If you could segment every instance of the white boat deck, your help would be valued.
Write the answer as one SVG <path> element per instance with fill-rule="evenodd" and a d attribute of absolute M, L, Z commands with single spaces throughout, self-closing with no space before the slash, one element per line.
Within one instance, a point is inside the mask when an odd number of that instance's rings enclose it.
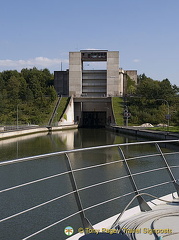
<path fill-rule="evenodd" d="M 121 234 L 116 234 L 115 235 L 115 231 L 119 233 L 123 232 L 127 238 L 125 239 L 134 240 L 132 239 L 139 240 L 179 240 L 179 199 L 173 197 L 176 193 L 165 196 L 159 199 L 156 199 L 147 203 L 152 209 L 151 211 L 141 212 L 139 207 L 137 206 L 127 210 L 122 216 L 119 223 L 113 228 L 114 232 L 113 234 L 109 234 L 103 235 L 105 231 L 110 231 L 112 225 L 118 216 L 116 215 L 97 224 L 93 226 L 93 234 L 89 234 L 85 235 L 79 233 L 73 236 L 68 238 L 68 240 L 102 240 L 106 240 L 105 236 L 109 240 L 123 240 Z"/>
<path fill-rule="evenodd" d="M 129 238 L 129 239 L 144 240 L 164 239 L 169 240 L 175 240 L 179 239 L 179 204 L 173 203 L 170 204 L 165 204 L 159 205 L 154 207 L 154 209 L 146 213 L 144 212 L 134 216 L 127 220 L 122 223 L 120 227 L 121 227 L 124 232 Z"/>

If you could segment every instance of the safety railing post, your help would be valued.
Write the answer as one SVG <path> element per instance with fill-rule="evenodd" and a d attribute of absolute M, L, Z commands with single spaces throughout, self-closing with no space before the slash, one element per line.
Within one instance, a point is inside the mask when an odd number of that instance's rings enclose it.
<path fill-rule="evenodd" d="M 155 143 L 156 147 L 162 158 L 167 168 L 166 168 L 171 179 L 173 183 L 177 193 L 177 194 L 179 198 L 179 186 L 174 176 L 168 163 L 160 147 L 158 143 Z"/>
<path fill-rule="evenodd" d="M 129 176 L 130 181 L 134 191 L 135 195 L 137 195 L 137 198 L 139 205 L 141 211 L 148 211 L 152 210 L 148 204 L 147 203 L 142 196 L 139 195 L 139 190 L 138 192 L 137 186 L 134 179 L 129 166 L 126 159 L 123 151 L 120 146 L 118 146 L 119 152 L 122 157 L 122 158 L 124 161 L 125 167 L 127 172 Z"/>
<path fill-rule="evenodd" d="M 87 233 L 86 229 L 93 229 L 93 226 L 92 225 L 86 217 L 84 211 L 81 200 L 78 189 L 75 178 L 73 170 L 71 164 L 69 156 L 68 156 L 66 152 L 65 154 L 66 158 L 66 163 L 67 169 L 69 172 L 70 181 L 72 186 L 72 190 L 73 189 L 76 202 L 78 209 L 80 213 L 81 220 L 83 225 L 83 228 L 86 235 Z"/>

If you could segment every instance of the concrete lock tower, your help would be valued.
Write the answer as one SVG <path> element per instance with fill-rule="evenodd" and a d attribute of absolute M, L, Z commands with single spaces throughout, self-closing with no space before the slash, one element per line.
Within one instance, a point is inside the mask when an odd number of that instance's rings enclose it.
<path fill-rule="evenodd" d="M 74 95 L 78 97 L 83 96 L 96 97 L 119 96 L 123 91 L 123 75 L 119 73 L 119 52 L 117 51 L 97 50 L 93 51 L 89 50 L 83 50 L 79 52 L 70 52 L 69 55 L 69 94 Z M 84 70 L 84 62 L 103 62 L 107 62 L 107 70 Z"/>
<path fill-rule="evenodd" d="M 104 126 L 115 122 L 112 109 L 111 101 L 111 97 L 122 97 L 125 93 L 126 83 L 127 79 L 127 75 L 133 80 L 137 83 L 137 71 L 133 70 L 125 71 L 119 67 L 119 51 L 97 50 L 82 50 L 79 52 L 69 52 L 69 70 L 63 71 L 54 71 L 54 83 L 56 90 L 60 96 L 69 96 L 73 99 L 74 117 L 74 121 L 78 123 L 83 126 Z M 98 62 L 105 62 L 106 66 L 106 69 L 97 70 L 91 69 L 86 71 L 84 65 L 89 62 L 94 64 Z"/>

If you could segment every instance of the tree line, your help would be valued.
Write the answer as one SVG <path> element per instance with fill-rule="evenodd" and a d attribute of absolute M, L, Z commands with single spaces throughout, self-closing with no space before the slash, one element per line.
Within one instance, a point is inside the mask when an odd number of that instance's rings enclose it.
<path fill-rule="evenodd" d="M 35 67 L 31 69 L 24 68 L 19 72 L 15 70 L 9 70 L 0 72 L 0 125 L 16 125 L 17 121 L 17 113 L 19 124 L 47 124 L 57 98 L 57 94 L 54 88 L 54 75 L 47 69 L 39 70 Z M 175 125 L 179 125 L 179 89 L 176 85 L 172 85 L 168 79 L 161 81 L 154 80 L 144 74 L 138 76 L 138 82 L 137 84 L 128 77 L 127 84 L 127 93 L 125 97 L 125 105 L 127 105 L 131 114 L 129 121 L 131 125 L 141 124 L 147 122 L 154 124 L 163 123 L 167 123 L 166 116 L 168 113 L 167 107 L 169 107 L 171 118 L 170 122 Z"/>
<path fill-rule="evenodd" d="M 50 112 L 51 112 L 54 105 L 54 101 L 56 100 L 57 96 L 56 92 L 54 88 L 54 77 L 48 69 L 39 70 L 35 67 L 32 69 L 23 69 L 19 72 L 15 70 L 11 70 L 0 72 L 0 125 L 6 125 L 10 124 L 12 125 L 16 124 L 18 113 L 18 118 L 19 124 L 46 124 L 48 121 Z"/>
<path fill-rule="evenodd" d="M 167 118 L 170 118 L 170 123 L 174 125 L 179 125 L 179 89 L 176 85 L 172 85 L 168 79 L 165 79 L 161 81 L 151 79 L 144 74 L 140 74 L 142 75 L 138 75 L 138 82 L 137 84 L 128 77 L 127 94 L 125 100 L 131 114 L 130 124 L 140 124 L 148 122 L 155 125 L 160 123 L 167 124 Z M 169 116 L 167 115 L 169 110 Z"/>

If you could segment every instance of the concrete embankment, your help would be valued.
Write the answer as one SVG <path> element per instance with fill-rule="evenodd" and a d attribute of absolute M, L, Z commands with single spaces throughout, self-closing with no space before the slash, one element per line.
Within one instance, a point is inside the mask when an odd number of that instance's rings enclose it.
<path fill-rule="evenodd" d="M 149 138 L 155 140 L 170 140 L 179 139 L 179 133 L 175 133 L 164 131 L 157 131 L 145 129 L 143 128 L 129 127 L 111 126 L 110 129 L 116 132 L 122 133 L 125 134 L 134 135 L 140 137 L 144 137 Z"/>
<path fill-rule="evenodd" d="M 50 129 L 46 127 L 41 127 L 30 129 L 24 129 L 12 131 L 8 131 L 0 132 L 0 139 L 3 139 L 15 137 L 25 135 L 33 134 L 42 132 L 57 131 L 64 130 L 73 129 L 78 127 L 78 125 L 70 125 L 68 126 L 63 126 L 55 127 L 51 127 Z"/>

